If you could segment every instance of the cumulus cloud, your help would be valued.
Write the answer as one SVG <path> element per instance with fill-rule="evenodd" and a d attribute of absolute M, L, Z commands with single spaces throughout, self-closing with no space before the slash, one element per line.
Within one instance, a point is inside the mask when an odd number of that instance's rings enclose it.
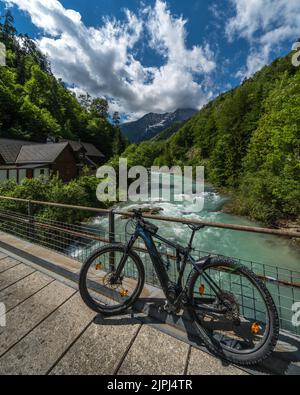
<path fill-rule="evenodd" d="M 54 73 L 70 85 L 75 84 L 75 89 L 87 91 L 94 95 L 104 95 L 113 100 L 114 109 L 136 116 L 152 111 L 159 112 L 171 111 L 177 108 L 200 107 L 213 95 L 209 90 L 209 76 L 216 66 L 213 54 L 207 44 L 187 48 L 186 40 L 186 21 L 181 17 L 174 17 L 164 0 L 156 0 L 154 7 L 146 7 L 137 14 L 124 9 L 125 17 L 122 21 L 104 18 L 100 27 L 92 27 L 84 25 L 80 13 L 65 8 L 58 0 L 4 0 L 8 4 L 15 5 L 29 14 L 33 23 L 43 32 L 38 44 L 41 50 L 49 55 Z M 147 45 L 162 57 L 163 65 L 159 67 L 146 67 L 138 57 L 136 49 L 139 44 L 144 43 L 147 37 Z"/>
<path fill-rule="evenodd" d="M 291 46 L 299 36 L 300 28 L 300 0 L 230 0 L 235 10 L 235 14 L 228 22 L 226 28 L 227 36 L 231 42 L 237 37 L 241 37 L 249 41 L 250 45 L 250 53 L 247 60 L 247 66 L 239 75 L 246 77 L 250 76 L 263 66 L 269 62 L 271 53 L 277 49 L 281 44 L 287 40 L 291 40 Z"/>

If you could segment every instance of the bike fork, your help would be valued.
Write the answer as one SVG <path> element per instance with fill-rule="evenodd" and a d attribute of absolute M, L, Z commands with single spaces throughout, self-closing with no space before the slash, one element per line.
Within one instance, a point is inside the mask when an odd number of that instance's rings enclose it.
<path fill-rule="evenodd" d="M 130 252 L 134 244 L 137 239 L 137 238 L 134 234 L 130 240 L 124 252 L 124 254 L 117 268 L 116 267 L 115 278 L 117 279 L 121 277 L 121 274 L 124 268 Z"/>

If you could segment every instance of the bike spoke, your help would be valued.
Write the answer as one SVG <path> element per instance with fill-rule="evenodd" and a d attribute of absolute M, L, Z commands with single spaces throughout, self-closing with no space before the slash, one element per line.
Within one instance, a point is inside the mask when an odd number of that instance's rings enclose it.
<path fill-rule="evenodd" d="M 114 264 L 115 271 L 112 271 L 112 252 L 102 253 L 90 266 L 87 274 L 86 283 L 90 297 L 101 306 L 102 300 L 105 300 L 105 304 L 115 306 L 121 305 L 127 302 L 134 294 L 138 285 L 138 272 L 134 262 L 129 256 L 124 257 L 124 253 L 117 252 L 113 252 Z"/>

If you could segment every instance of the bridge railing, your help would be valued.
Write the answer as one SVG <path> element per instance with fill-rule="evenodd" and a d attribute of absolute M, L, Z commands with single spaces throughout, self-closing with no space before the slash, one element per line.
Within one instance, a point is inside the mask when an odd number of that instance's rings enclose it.
<path fill-rule="evenodd" d="M 111 242 L 126 242 L 129 236 L 125 232 L 116 232 L 116 224 L 120 219 L 129 218 L 133 215 L 119 211 L 36 201 L 6 197 L 0 197 L 0 202 L 6 202 L 10 204 L 0 206 L 0 230 L 25 240 L 48 248 L 82 262 L 96 249 Z M 292 333 L 300 335 L 300 328 L 292 325 L 292 318 L 293 314 L 292 307 L 296 302 L 300 302 L 300 272 L 295 271 L 258 262 L 250 261 L 233 257 L 237 260 L 251 269 L 266 283 L 274 299 L 278 309 L 282 328 Z M 285 237 L 300 238 L 300 233 L 261 228 L 197 221 L 187 219 L 156 216 L 145 214 L 146 218 L 157 221 L 175 222 L 185 224 L 202 224 L 208 227 L 237 231 L 279 235 Z M 36 209 L 38 207 L 62 209 L 67 219 L 69 213 L 86 212 L 86 221 L 75 224 L 51 219 Z M 145 263 L 147 283 L 156 286 L 160 286 L 144 246 L 141 242 L 134 247 Z M 166 248 L 161 251 L 170 264 L 169 275 L 175 279 L 176 273 L 175 251 Z M 209 255 L 216 255 L 208 251 L 197 250 L 193 251 L 196 259 Z"/>

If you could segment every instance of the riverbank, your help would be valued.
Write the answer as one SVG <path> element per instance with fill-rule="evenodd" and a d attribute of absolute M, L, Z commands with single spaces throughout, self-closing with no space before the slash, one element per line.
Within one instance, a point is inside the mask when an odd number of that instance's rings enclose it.
<path fill-rule="evenodd" d="M 284 219 L 279 219 L 279 218 L 269 222 L 261 222 L 260 219 L 255 217 L 250 214 L 249 209 L 247 205 L 240 196 L 236 195 L 237 192 L 233 190 L 225 188 L 215 188 L 218 193 L 226 197 L 224 204 L 221 210 L 224 214 L 228 214 L 241 216 L 251 221 L 255 221 L 260 222 L 262 226 L 268 227 L 281 230 L 297 232 L 300 234 L 300 215 L 297 220 L 288 218 Z"/>

